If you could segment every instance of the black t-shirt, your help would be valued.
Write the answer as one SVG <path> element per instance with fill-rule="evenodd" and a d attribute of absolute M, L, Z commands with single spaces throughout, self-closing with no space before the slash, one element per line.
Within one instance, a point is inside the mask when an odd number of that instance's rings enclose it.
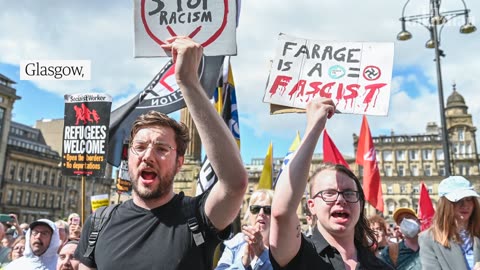
<path fill-rule="evenodd" d="M 330 270 L 328 269 L 340 270 L 344 270 L 345 268 L 344 262 L 339 252 L 326 241 L 317 228 L 315 228 L 311 237 L 307 239 L 302 233 L 301 245 L 297 254 L 284 268 L 280 267 L 273 257 L 270 250 L 270 260 L 274 270 L 298 270 L 321 269 Z M 357 257 L 359 261 L 356 268 L 358 270 L 371 270 L 375 269 L 384 270 L 394 270 L 391 267 L 376 257 L 373 252 L 369 251 L 367 248 L 357 245 Z"/>
<path fill-rule="evenodd" d="M 217 244 L 230 234 L 230 227 L 221 232 L 217 231 L 206 216 L 204 206 L 208 192 L 194 198 L 186 197 L 181 192 L 169 202 L 161 207 L 149 210 L 139 207 L 130 200 L 123 203 L 113 212 L 110 222 L 101 232 L 96 244 L 94 261 L 83 256 L 88 246 L 88 237 L 90 233 L 91 221 L 90 217 L 86 220 L 75 256 L 86 266 L 103 270 L 132 269 L 207 269 L 211 268 L 214 250 Z M 188 229 L 187 217 L 182 212 L 182 200 L 188 200 L 195 205 L 196 218 L 202 225 L 206 242 L 199 247 L 195 246 L 192 232 Z"/>

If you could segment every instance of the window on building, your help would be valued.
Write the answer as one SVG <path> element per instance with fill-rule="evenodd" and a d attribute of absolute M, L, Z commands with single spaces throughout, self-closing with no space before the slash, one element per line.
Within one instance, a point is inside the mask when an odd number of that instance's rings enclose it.
<path fill-rule="evenodd" d="M 430 195 L 431 194 L 433 193 L 433 186 L 432 185 L 428 185 L 427 188 L 427 189 Z"/>
<path fill-rule="evenodd" d="M 47 197 L 45 193 L 43 193 L 42 192 L 41 197 L 40 207 L 45 207 L 46 205 L 46 197 Z"/>
<path fill-rule="evenodd" d="M 10 188 L 7 192 L 7 204 L 12 204 L 13 202 L 13 190 L 11 189 Z"/>
<path fill-rule="evenodd" d="M 26 191 L 25 194 L 25 204 L 26 206 L 30 206 L 31 193 L 30 191 Z"/>
<path fill-rule="evenodd" d="M 54 207 L 55 194 L 54 196 L 54 194 L 50 194 L 49 198 L 48 207 L 50 208 Z"/>
<path fill-rule="evenodd" d="M 458 131 L 458 140 L 461 141 L 465 141 L 465 132 L 463 128 L 458 128 L 457 133 Z"/>
<path fill-rule="evenodd" d="M 33 195 L 33 205 L 31 206 L 35 207 L 39 207 L 38 200 L 39 195 L 36 191 Z"/>
<path fill-rule="evenodd" d="M 63 183 L 62 182 L 61 172 L 59 171 L 57 174 L 57 184 L 58 182 L 57 186 L 59 187 L 62 187 Z"/>
<path fill-rule="evenodd" d="M 392 167 L 390 165 L 386 165 L 385 168 L 385 176 L 392 176 Z"/>
<path fill-rule="evenodd" d="M 47 185 L 48 177 L 48 173 L 46 170 L 43 175 L 42 184 L 43 185 Z"/>
<path fill-rule="evenodd" d="M 387 194 L 393 194 L 393 185 L 392 184 L 388 184 L 387 187 Z"/>
<path fill-rule="evenodd" d="M 438 168 L 438 172 L 439 176 L 446 176 L 445 166 L 443 165 L 439 165 Z"/>
<path fill-rule="evenodd" d="M 401 184 L 400 187 L 400 193 L 404 194 L 407 193 L 407 189 L 405 184 Z"/>
<path fill-rule="evenodd" d="M 16 166 L 13 164 L 11 164 L 10 167 L 10 179 L 13 180 L 15 179 Z"/>
<path fill-rule="evenodd" d="M 402 161 L 406 160 L 405 151 L 406 150 L 397 150 L 396 152 L 396 156 L 397 160 Z"/>
<path fill-rule="evenodd" d="M 419 172 L 418 167 L 417 165 L 411 165 L 411 175 L 414 176 L 419 176 Z"/>
<path fill-rule="evenodd" d="M 60 196 L 57 196 L 57 204 L 58 204 L 57 208 L 60 209 L 62 208 L 62 202 L 63 204 L 62 200 L 62 196 L 58 195 Z"/>
<path fill-rule="evenodd" d="M 55 175 L 56 177 L 55 172 L 51 172 L 51 179 L 49 184 L 53 186 L 55 185 Z"/>
<path fill-rule="evenodd" d="M 393 156 L 392 151 L 388 150 L 384 150 L 386 151 L 383 151 L 383 160 L 386 161 L 392 161 L 393 157 L 391 156 Z"/>
<path fill-rule="evenodd" d="M 16 194 L 15 203 L 17 205 L 21 205 L 22 202 L 23 192 L 22 190 L 18 190 Z"/>
<path fill-rule="evenodd" d="M 439 160 L 444 160 L 444 154 L 443 149 L 437 149 L 435 150 L 436 154 L 436 159 Z"/>
<path fill-rule="evenodd" d="M 36 173 L 34 183 L 36 184 L 40 183 L 41 172 L 40 170 L 36 170 Z"/>
<path fill-rule="evenodd" d="M 24 178 L 24 169 L 21 165 L 21 167 L 19 167 L 19 172 L 17 177 L 17 181 L 22 181 Z"/>
<path fill-rule="evenodd" d="M 32 172 L 33 172 L 32 168 L 28 168 L 27 171 L 27 177 L 25 178 L 25 182 L 29 183 L 32 179 Z"/>
<path fill-rule="evenodd" d="M 423 159 L 426 160 L 432 160 L 432 150 L 430 149 L 425 149 L 421 152 L 423 152 Z"/>
<path fill-rule="evenodd" d="M 420 190 L 419 186 L 413 186 L 412 190 L 413 188 L 413 193 L 418 194 L 419 194 Z"/>
<path fill-rule="evenodd" d="M 409 150 L 410 160 L 418 160 L 418 150 Z"/>
<path fill-rule="evenodd" d="M 404 165 L 399 165 L 398 168 L 398 176 L 404 176 L 404 172 L 405 170 Z"/>
<path fill-rule="evenodd" d="M 424 175 L 427 176 L 431 176 L 431 172 L 432 168 L 431 170 L 431 165 L 427 165 L 429 164 L 425 165 L 424 170 Z"/>
<path fill-rule="evenodd" d="M 391 202 L 388 202 L 388 207 L 387 205 L 388 211 L 388 215 L 392 216 L 395 209 L 395 203 L 393 201 L 389 201 Z"/>

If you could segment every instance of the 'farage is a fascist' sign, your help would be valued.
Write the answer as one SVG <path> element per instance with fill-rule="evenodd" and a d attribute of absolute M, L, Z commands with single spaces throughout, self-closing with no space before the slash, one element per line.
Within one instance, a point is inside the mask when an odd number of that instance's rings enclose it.
<path fill-rule="evenodd" d="M 303 109 L 310 100 L 316 97 L 324 97 L 334 99 L 338 111 L 345 113 L 376 115 L 388 115 L 394 48 L 393 43 L 346 42 L 317 41 L 298 38 L 280 34 L 276 57 L 272 65 L 263 101 L 273 104 Z"/>
<path fill-rule="evenodd" d="M 103 94 L 76 94 L 72 95 L 65 95 L 65 113 L 64 120 L 62 162 L 62 173 L 66 176 L 83 175 L 90 176 L 103 177 L 106 165 L 106 160 L 108 140 L 110 116 L 110 111 L 112 99 L 109 95 Z"/>
<path fill-rule="evenodd" d="M 181 35 L 190 37 L 204 47 L 204 54 L 208 56 L 221 55 L 236 55 L 236 0 L 134 0 L 135 52 L 135 57 L 167 56 L 166 52 L 159 46 L 164 44 L 169 37 Z"/>

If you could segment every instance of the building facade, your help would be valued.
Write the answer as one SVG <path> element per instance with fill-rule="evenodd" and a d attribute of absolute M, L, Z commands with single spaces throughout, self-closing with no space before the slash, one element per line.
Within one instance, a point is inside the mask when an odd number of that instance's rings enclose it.
<path fill-rule="evenodd" d="M 42 218 L 54 219 L 61 216 L 64 196 L 63 188 L 64 184 L 61 180 L 60 159 L 59 154 L 48 146 L 39 130 L 16 122 L 11 122 L 9 135 L 8 137 L 2 190 L 4 194 L 1 201 L 1 213 L 16 213 L 20 222 L 32 222 L 37 219 Z"/>
<path fill-rule="evenodd" d="M 390 135 L 384 135 L 373 137 L 378 165 L 380 171 L 385 208 L 382 214 L 391 222 L 394 209 L 400 207 L 410 207 L 416 210 L 418 205 L 421 181 L 425 183 L 434 206 L 438 200 L 438 186 L 441 180 L 446 177 L 441 129 L 435 122 L 428 122 L 424 133 L 411 135 L 403 134 L 395 134 L 393 130 Z M 461 175 L 472 181 L 478 191 L 480 187 L 479 159 L 476 142 L 476 128 L 473 124 L 472 115 L 468 113 L 468 108 L 463 97 L 457 91 L 454 85 L 452 94 L 448 97 L 445 110 L 450 150 L 452 175 Z M 355 153 L 358 145 L 358 137 L 355 133 L 353 136 Z M 372 206 L 366 213 L 372 214 L 376 213 Z"/>

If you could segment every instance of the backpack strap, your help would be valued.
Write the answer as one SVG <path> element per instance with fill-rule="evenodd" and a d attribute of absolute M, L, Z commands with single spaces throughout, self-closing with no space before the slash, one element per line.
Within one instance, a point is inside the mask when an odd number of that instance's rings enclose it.
<path fill-rule="evenodd" d="M 91 217 L 91 222 L 90 226 L 91 228 L 90 234 L 88 238 L 88 246 L 83 256 L 86 257 L 94 258 L 94 252 L 96 244 L 99 234 L 101 231 L 109 221 L 111 217 L 112 213 L 120 204 L 116 204 L 114 205 L 110 205 L 106 207 L 101 207 L 94 212 Z"/>
<path fill-rule="evenodd" d="M 196 216 L 196 209 L 197 207 L 195 198 L 182 197 L 182 206 L 184 215 L 187 221 L 187 224 L 189 229 L 192 233 L 195 244 L 198 246 L 202 245 L 205 241 L 205 238 L 202 224 L 198 220 Z M 184 195 L 182 191 L 180 195 Z"/>
<path fill-rule="evenodd" d="M 394 267 L 398 266 L 397 265 L 398 258 L 399 252 L 399 244 L 397 243 L 390 243 L 389 246 L 389 256 L 392 262 Z"/>

